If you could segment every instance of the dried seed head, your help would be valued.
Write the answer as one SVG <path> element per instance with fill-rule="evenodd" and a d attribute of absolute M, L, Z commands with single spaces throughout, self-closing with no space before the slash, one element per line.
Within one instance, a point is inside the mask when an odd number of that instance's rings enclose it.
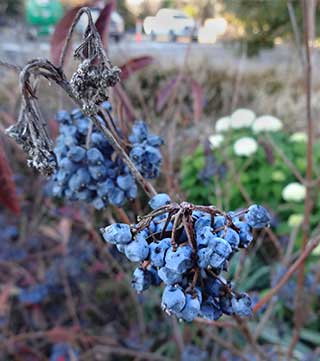
<path fill-rule="evenodd" d="M 21 112 L 18 122 L 7 129 L 6 133 L 19 144 L 27 155 L 27 162 L 28 166 L 33 167 L 43 175 L 48 176 L 52 175 L 55 170 L 57 165 L 52 143 L 48 136 L 43 122 L 41 122 L 36 111 L 32 107 L 29 111 L 24 107 Z M 32 106 L 32 102 L 31 102 L 27 105 Z"/>
<path fill-rule="evenodd" d="M 104 64 L 106 63 L 96 64 L 86 58 L 79 66 L 76 72 L 74 73 L 70 82 L 74 96 L 83 103 L 83 109 L 86 113 L 95 114 L 97 110 L 96 106 L 107 100 L 109 97 L 109 92 L 108 88 L 115 86 L 118 81 L 119 83 L 121 70 L 117 67 L 109 67 Z"/>

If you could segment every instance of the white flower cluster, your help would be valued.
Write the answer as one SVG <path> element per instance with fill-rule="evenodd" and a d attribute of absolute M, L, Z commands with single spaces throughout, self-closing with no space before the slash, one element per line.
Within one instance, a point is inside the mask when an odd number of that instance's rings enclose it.
<path fill-rule="evenodd" d="M 288 184 L 283 188 L 282 192 L 282 196 L 285 201 L 292 202 L 300 202 L 304 200 L 306 195 L 306 187 L 300 183 L 296 182 L 293 182 Z"/>
<path fill-rule="evenodd" d="M 270 115 L 264 115 L 257 118 L 253 111 L 249 109 L 242 108 L 238 109 L 229 116 L 223 117 L 217 120 L 215 127 L 216 132 L 219 133 L 226 132 L 231 129 L 236 129 L 251 128 L 254 133 L 267 132 L 275 132 L 280 130 L 284 127 L 280 119 Z"/>
<path fill-rule="evenodd" d="M 291 142 L 298 143 L 306 143 L 307 141 L 307 134 L 304 132 L 295 132 L 297 133 L 293 133 L 290 137 L 289 139 Z"/>
<path fill-rule="evenodd" d="M 234 151 L 236 155 L 241 156 L 248 157 L 256 152 L 258 148 L 258 144 L 256 140 L 254 138 L 250 137 L 242 137 L 235 142 L 233 146 Z"/>
<path fill-rule="evenodd" d="M 214 134 L 209 137 L 209 141 L 210 143 L 211 149 L 214 149 L 219 148 L 224 139 L 224 136 L 220 134 Z"/>
<path fill-rule="evenodd" d="M 220 133 L 225 133 L 231 130 L 237 130 L 247 128 L 252 130 L 255 134 L 266 131 L 271 132 L 275 132 L 281 130 L 283 126 L 282 122 L 276 117 L 269 115 L 264 115 L 256 118 L 256 114 L 251 109 L 241 108 L 235 111 L 229 116 L 222 117 L 216 121 L 215 128 L 216 134 L 214 134 L 209 137 L 209 141 L 212 149 L 219 148 L 224 140 L 224 136 Z M 253 154 L 258 150 L 258 142 L 252 137 L 242 137 L 235 142 L 233 146 L 234 152 L 236 155 L 241 156 L 248 157 Z"/>

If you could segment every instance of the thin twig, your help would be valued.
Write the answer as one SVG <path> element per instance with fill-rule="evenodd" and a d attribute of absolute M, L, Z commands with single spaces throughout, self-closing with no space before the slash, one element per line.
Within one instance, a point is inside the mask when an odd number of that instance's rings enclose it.
<path fill-rule="evenodd" d="M 300 255 L 298 259 L 294 262 L 286 273 L 280 280 L 277 285 L 273 288 L 257 303 L 253 309 L 255 313 L 263 307 L 274 295 L 278 293 L 281 288 L 287 283 L 290 278 L 294 273 L 297 270 L 310 254 L 320 243 L 320 233 L 318 236 L 310 240 L 305 248 Z"/>
<path fill-rule="evenodd" d="M 305 63 L 305 57 L 302 48 L 301 35 L 299 27 L 297 21 L 294 9 L 292 2 L 292 0 L 289 0 L 287 4 L 290 20 L 292 27 L 292 28 L 294 34 L 295 44 L 301 64 L 303 67 Z"/>
<path fill-rule="evenodd" d="M 306 180 L 308 183 L 312 183 L 313 173 L 313 123 L 311 106 L 312 96 L 312 71 L 310 41 L 310 27 L 312 26 L 310 16 L 310 10 L 315 12 L 315 7 L 311 7 L 307 0 L 302 0 L 303 9 L 304 31 L 304 42 L 306 55 L 305 74 L 306 109 L 307 123 L 307 133 L 308 137 L 307 144 L 307 161 Z M 305 263 L 303 259 L 299 268 L 297 284 L 297 290 L 295 300 L 295 307 L 294 322 L 295 326 L 293 332 L 292 340 L 288 352 L 288 361 L 292 358 L 293 351 L 299 339 L 302 326 L 304 321 L 303 312 L 302 297 L 304 290 L 304 279 Z M 305 250 L 310 234 L 311 221 L 312 203 L 312 189 L 307 186 L 304 207 L 303 235 L 302 246 L 302 250 Z"/>
<path fill-rule="evenodd" d="M 274 142 L 270 135 L 271 134 L 266 134 L 266 140 L 273 148 L 278 154 L 281 158 L 282 160 L 288 167 L 292 172 L 293 174 L 301 184 L 305 184 L 305 180 L 303 176 L 299 170 L 294 164 L 286 155 L 282 149 Z"/>
<path fill-rule="evenodd" d="M 210 336 L 213 340 L 214 341 L 225 349 L 231 351 L 229 352 L 238 357 L 243 361 L 250 361 L 250 359 L 244 355 L 242 350 L 237 349 L 233 344 L 220 337 L 212 332 L 210 335 Z"/>
<path fill-rule="evenodd" d="M 22 69 L 20 66 L 16 65 L 6 62 L 0 60 L 0 66 L 3 67 L 7 68 L 16 72 L 16 73 L 20 73 Z"/>
<path fill-rule="evenodd" d="M 233 316 L 237 323 L 244 336 L 245 336 L 248 342 L 251 346 L 253 350 L 256 354 L 259 361 L 259 359 L 267 361 L 267 360 L 263 352 L 261 351 L 259 346 L 251 333 L 251 332 L 247 324 L 247 322 L 238 316 L 235 315 Z"/>

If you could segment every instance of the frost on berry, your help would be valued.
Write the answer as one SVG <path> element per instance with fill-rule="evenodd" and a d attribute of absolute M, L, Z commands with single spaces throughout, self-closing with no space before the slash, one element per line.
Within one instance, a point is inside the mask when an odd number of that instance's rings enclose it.
<path fill-rule="evenodd" d="M 156 195 L 150 200 L 149 205 L 153 210 L 141 219 L 138 223 L 127 228 L 122 224 L 114 224 L 101 231 L 105 240 L 113 244 L 133 262 L 140 262 L 140 266 L 134 271 L 132 283 L 137 292 L 142 292 L 152 286 L 158 286 L 162 281 L 165 285 L 162 297 L 161 306 L 169 315 L 173 315 L 179 319 L 190 322 L 199 317 L 209 320 L 218 320 L 223 314 L 249 318 L 252 314 L 252 301 L 246 293 L 239 293 L 234 290 L 233 285 L 222 276 L 223 272 L 227 272 L 229 262 L 235 253 L 241 248 L 247 248 L 253 239 L 252 230 L 268 223 L 267 211 L 263 208 L 255 205 L 246 210 L 225 213 L 212 206 L 199 206 L 184 202 L 180 204 L 174 203 L 166 193 Z M 127 241 L 133 235 L 129 242 L 123 245 L 123 236 L 128 233 Z"/>

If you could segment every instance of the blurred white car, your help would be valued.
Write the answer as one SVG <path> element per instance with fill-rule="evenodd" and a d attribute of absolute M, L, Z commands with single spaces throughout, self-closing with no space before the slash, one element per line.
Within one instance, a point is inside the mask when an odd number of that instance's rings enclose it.
<path fill-rule="evenodd" d="M 224 34 L 226 32 L 228 24 L 226 20 L 223 18 L 211 18 L 206 20 L 203 26 L 199 28 L 198 35 L 198 41 L 199 43 L 208 44 L 214 44 L 218 38 Z"/>
<path fill-rule="evenodd" d="M 168 36 L 170 41 L 176 41 L 177 37 L 188 37 L 192 40 L 197 38 L 197 28 L 195 20 L 187 15 L 182 11 L 174 9 L 160 9 L 154 17 L 147 17 L 144 21 L 144 30 L 147 35 L 150 35 L 154 41 L 159 36 Z"/>
<path fill-rule="evenodd" d="M 125 25 L 124 20 L 118 12 L 114 11 L 111 14 L 109 32 L 109 36 L 115 40 L 115 41 L 119 41 L 124 36 L 125 32 Z M 88 23 L 87 16 L 83 15 L 85 16 L 82 16 L 76 28 L 78 32 L 82 33 L 84 32 L 86 28 Z M 101 11 L 101 8 L 95 7 L 94 8 L 90 8 L 92 16 L 94 22 L 96 21 Z"/>

